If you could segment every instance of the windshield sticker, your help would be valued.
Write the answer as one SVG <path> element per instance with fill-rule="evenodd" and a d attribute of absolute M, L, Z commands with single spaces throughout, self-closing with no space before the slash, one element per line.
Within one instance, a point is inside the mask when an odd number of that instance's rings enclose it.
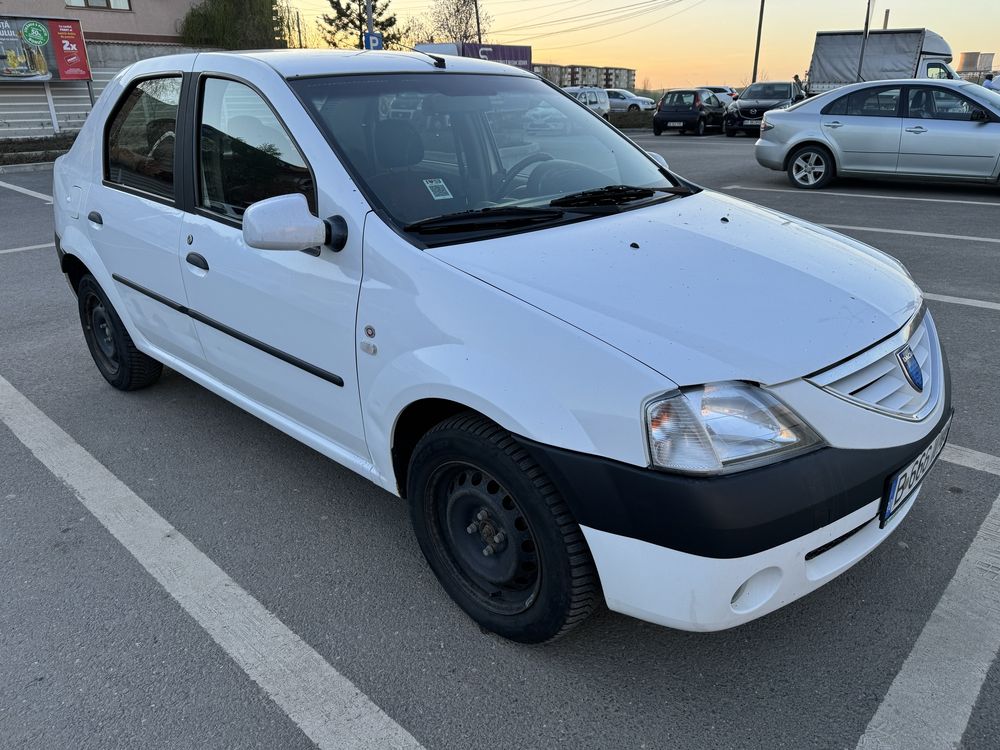
<path fill-rule="evenodd" d="M 432 178 L 430 179 L 424 179 L 423 182 L 434 200 L 444 200 L 453 198 L 452 194 L 444 182 L 442 178 Z"/>

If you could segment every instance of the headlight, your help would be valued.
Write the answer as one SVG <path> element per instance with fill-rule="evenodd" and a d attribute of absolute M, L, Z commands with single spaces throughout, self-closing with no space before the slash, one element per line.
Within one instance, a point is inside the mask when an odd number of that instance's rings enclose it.
<path fill-rule="evenodd" d="M 720 382 L 677 392 L 651 402 L 646 407 L 646 428 L 653 466 L 687 473 L 712 474 L 740 470 L 782 459 L 820 444 L 820 438 L 804 421 L 772 395 L 757 387 L 738 382 Z"/>
<path fill-rule="evenodd" d="M 793 102 L 790 100 L 778 104 L 772 108 L 777 110 L 786 109 L 791 106 Z"/>

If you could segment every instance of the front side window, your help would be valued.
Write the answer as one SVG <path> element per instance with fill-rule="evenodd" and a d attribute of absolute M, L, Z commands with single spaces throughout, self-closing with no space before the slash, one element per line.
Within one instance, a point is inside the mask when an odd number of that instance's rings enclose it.
<path fill-rule="evenodd" d="M 304 159 L 284 127 L 264 100 L 251 88 L 241 83 L 225 79 L 207 78 L 203 84 L 199 128 L 198 204 L 201 208 L 234 220 L 240 221 L 246 208 L 257 201 L 285 194 L 303 193 L 314 210 L 316 203 L 313 179 Z"/>
<path fill-rule="evenodd" d="M 973 112 L 977 108 L 968 100 L 954 92 L 928 87 L 915 87 L 909 90 L 908 103 L 908 112 L 910 118 L 946 120 L 971 121 Z"/>
<path fill-rule="evenodd" d="M 582 110 L 574 100 L 537 79 L 519 76 L 436 73 L 359 75 L 301 79 L 289 82 L 372 203 L 402 229 L 422 221 L 470 211 L 507 211 L 488 228 L 492 234 L 503 234 L 511 217 L 519 221 L 538 208 L 539 221 L 574 213 L 570 207 L 556 209 L 559 199 L 579 192 L 615 185 L 672 187 L 670 179 L 637 147 L 601 120 Z M 576 96 L 586 102 L 595 92 L 579 92 Z M 404 116 L 398 102 L 406 101 Z M 670 195 L 657 192 L 657 200 Z"/>
<path fill-rule="evenodd" d="M 109 182 L 166 198 L 173 198 L 177 111 L 181 93 L 181 78 L 177 76 L 141 80 L 133 86 L 123 100 L 106 131 L 105 153 L 106 157 L 106 178 Z"/>
<path fill-rule="evenodd" d="M 947 67 L 939 63 L 933 63 L 928 65 L 927 70 L 927 77 L 930 79 L 934 79 L 938 80 L 943 79 L 950 79 L 951 77 L 950 73 Z"/>

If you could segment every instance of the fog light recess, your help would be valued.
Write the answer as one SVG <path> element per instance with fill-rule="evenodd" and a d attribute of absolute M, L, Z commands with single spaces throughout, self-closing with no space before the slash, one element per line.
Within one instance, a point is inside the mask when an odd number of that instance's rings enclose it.
<path fill-rule="evenodd" d="M 756 573 L 741 584 L 734 593 L 731 600 L 731 609 L 737 613 L 745 613 L 750 612 L 765 604 L 776 592 L 782 576 L 781 570 L 776 567 L 769 567 Z"/>

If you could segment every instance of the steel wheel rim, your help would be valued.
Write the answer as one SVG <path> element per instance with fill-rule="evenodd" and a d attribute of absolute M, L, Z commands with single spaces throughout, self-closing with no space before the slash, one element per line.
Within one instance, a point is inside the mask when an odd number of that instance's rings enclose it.
<path fill-rule="evenodd" d="M 822 179 L 826 172 L 826 162 L 822 155 L 815 151 L 811 151 L 797 157 L 793 163 L 793 176 L 797 183 L 808 186 L 813 186 Z"/>
<path fill-rule="evenodd" d="M 441 553 L 441 559 L 466 592 L 481 606 L 496 614 L 509 615 L 526 611 L 537 598 L 542 581 L 541 566 L 536 537 L 514 497 L 488 472 L 465 462 L 449 462 L 437 468 L 427 484 L 431 500 L 425 511 L 433 539 Z"/>
<path fill-rule="evenodd" d="M 116 374 L 120 366 L 117 347 L 114 338 L 114 326 L 109 313 L 100 297 L 90 291 L 85 301 L 84 308 L 84 323 L 88 339 L 95 357 L 103 370 L 112 376 Z"/>

